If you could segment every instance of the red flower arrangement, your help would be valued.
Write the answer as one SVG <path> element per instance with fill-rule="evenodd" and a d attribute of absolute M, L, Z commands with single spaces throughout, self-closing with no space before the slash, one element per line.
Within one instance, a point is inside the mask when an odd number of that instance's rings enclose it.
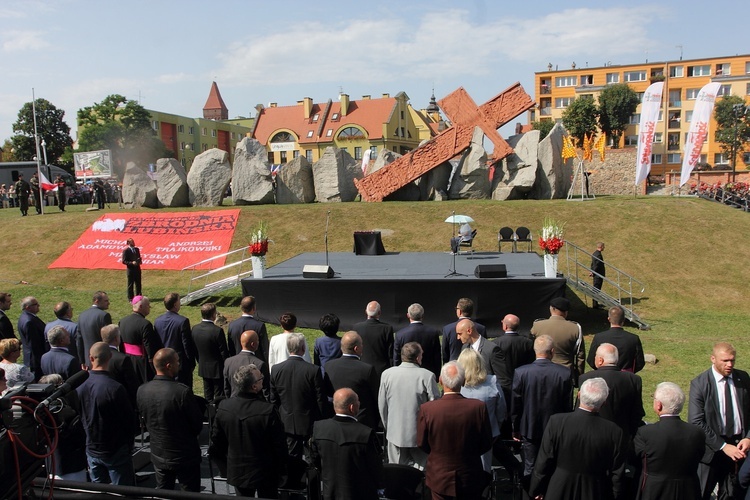
<path fill-rule="evenodd" d="M 256 230 L 254 230 L 251 237 L 251 241 L 249 245 L 249 249 L 252 256 L 259 257 L 265 256 L 268 251 L 269 244 L 268 233 L 268 224 L 262 221 L 261 220 Z"/>
<path fill-rule="evenodd" d="M 558 224 L 551 218 L 547 217 L 542 228 L 540 237 L 539 238 L 539 245 L 545 254 L 557 255 L 564 245 L 563 232 L 563 225 Z"/>

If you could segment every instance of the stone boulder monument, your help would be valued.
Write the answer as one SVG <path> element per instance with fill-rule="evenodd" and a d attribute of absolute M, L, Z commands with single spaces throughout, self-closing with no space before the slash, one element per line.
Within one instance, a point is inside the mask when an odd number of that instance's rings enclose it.
<path fill-rule="evenodd" d="M 235 205 L 244 205 L 267 204 L 274 202 L 274 193 L 270 167 L 267 160 L 267 153 L 265 147 L 256 140 L 245 136 L 236 146 L 231 182 L 232 200 Z"/>
<path fill-rule="evenodd" d="M 187 175 L 184 167 L 180 162 L 173 158 L 163 158 L 158 160 L 156 164 L 157 168 L 157 196 L 160 207 L 185 207 L 190 206 L 189 191 L 187 180 Z"/>
<path fill-rule="evenodd" d="M 186 178 L 189 188 L 189 197 L 191 205 L 205 207 L 220 206 L 224 198 L 232 177 L 232 169 L 228 159 L 228 153 L 219 149 L 213 148 L 196 156 Z"/>
<path fill-rule="evenodd" d="M 283 204 L 312 203 L 315 199 L 315 188 L 312 167 L 305 156 L 300 155 L 282 166 L 277 172 L 276 179 L 277 188 L 276 193 L 276 203 Z"/>
<path fill-rule="evenodd" d="M 330 202 L 345 202 L 354 201 L 357 195 L 357 189 L 354 183 L 355 178 L 360 180 L 363 176 L 360 163 L 344 150 L 328 146 L 319 160 L 313 164 L 312 168 L 314 180 L 316 200 L 321 203 Z"/>
<path fill-rule="evenodd" d="M 137 166 L 132 162 L 128 162 L 125 168 L 125 172 L 123 178 L 122 195 L 125 206 L 129 208 L 139 208 L 143 207 L 150 208 L 158 208 L 157 187 L 156 183 L 149 177 L 147 173 Z"/>

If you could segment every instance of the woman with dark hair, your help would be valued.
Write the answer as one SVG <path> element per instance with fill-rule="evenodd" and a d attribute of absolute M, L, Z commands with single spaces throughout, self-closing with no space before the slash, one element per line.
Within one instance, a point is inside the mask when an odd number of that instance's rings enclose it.
<path fill-rule="evenodd" d="M 319 329 L 324 333 L 324 337 L 319 337 L 315 340 L 314 349 L 314 363 L 321 367 L 322 376 L 325 372 L 324 368 L 327 361 L 333 359 L 341 357 L 342 353 L 341 348 L 341 338 L 337 336 L 340 323 L 339 317 L 332 313 L 322 315 L 319 324 Z"/>
<path fill-rule="evenodd" d="M 279 318 L 279 325 L 283 328 L 283 332 L 272 337 L 269 342 L 269 353 L 268 357 L 269 373 L 275 364 L 281 363 L 290 357 L 286 342 L 288 333 L 293 333 L 297 323 L 297 318 L 292 312 L 285 312 Z M 308 348 L 306 348 L 302 359 L 312 364 Z"/>

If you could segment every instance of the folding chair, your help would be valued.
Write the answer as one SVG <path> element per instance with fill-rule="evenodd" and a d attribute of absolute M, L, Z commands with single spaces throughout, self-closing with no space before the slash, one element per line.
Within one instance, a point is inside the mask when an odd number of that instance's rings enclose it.
<path fill-rule="evenodd" d="M 515 251 L 515 245 L 514 232 L 512 228 L 506 226 L 501 228 L 498 233 L 498 252 L 502 254 L 502 243 L 511 243 L 512 245 L 513 251 Z"/>

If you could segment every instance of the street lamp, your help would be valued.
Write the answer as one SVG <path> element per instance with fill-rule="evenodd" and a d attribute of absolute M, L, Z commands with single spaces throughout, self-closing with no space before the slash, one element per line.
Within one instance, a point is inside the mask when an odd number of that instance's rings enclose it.
<path fill-rule="evenodd" d="M 189 160 L 188 153 L 191 149 L 191 144 L 186 144 L 183 151 L 183 157 L 185 165 L 186 170 L 189 166 Z"/>
<path fill-rule="evenodd" d="M 741 120 L 746 114 L 749 108 L 743 103 L 737 103 L 732 106 L 732 112 L 735 119 L 734 124 L 734 136 L 731 149 L 732 153 L 732 181 L 736 182 L 736 157 L 738 153 L 738 134 Z"/>
<path fill-rule="evenodd" d="M 42 139 L 41 144 L 43 150 L 44 164 L 47 165 L 48 165 L 47 155 L 46 148 L 46 143 L 45 139 Z"/>

